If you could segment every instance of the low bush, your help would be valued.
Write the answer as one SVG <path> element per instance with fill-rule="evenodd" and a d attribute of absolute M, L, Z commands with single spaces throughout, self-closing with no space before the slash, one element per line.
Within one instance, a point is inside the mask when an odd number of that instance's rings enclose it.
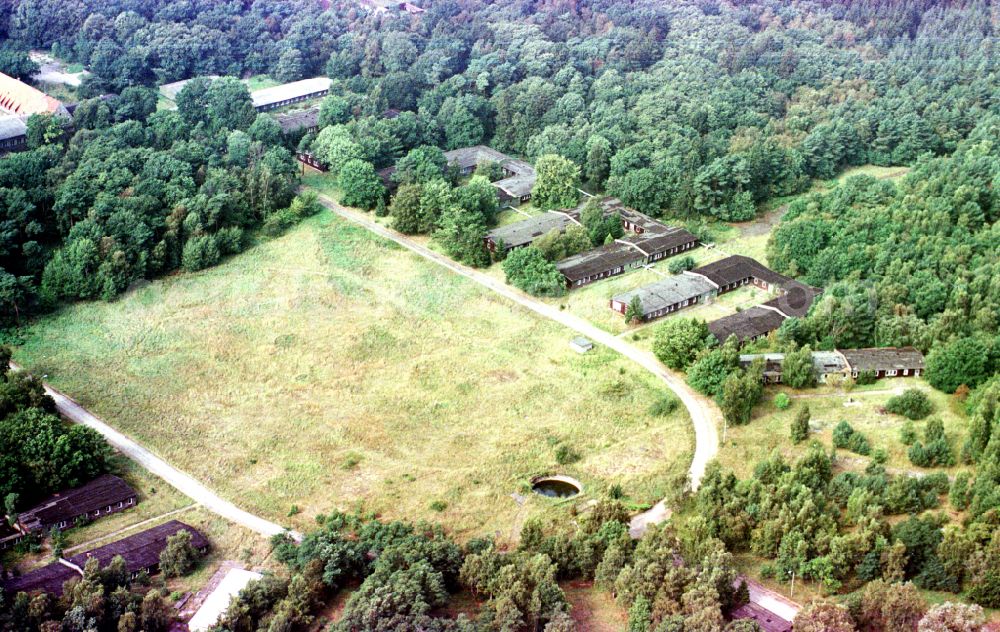
<path fill-rule="evenodd" d="M 579 461 L 581 457 L 578 452 L 568 445 L 563 444 L 558 446 L 555 452 L 555 458 L 557 463 L 561 465 L 567 465 Z"/>
<path fill-rule="evenodd" d="M 833 443 L 836 448 L 847 449 L 855 453 L 862 455 L 868 455 L 871 450 L 870 445 L 867 439 L 863 434 L 856 432 L 848 422 L 841 420 L 833 430 Z"/>
<path fill-rule="evenodd" d="M 648 413 L 650 416 L 657 417 L 663 417 L 668 415 L 675 411 L 680 404 L 679 400 L 677 398 L 670 395 L 664 395 L 653 403 L 649 408 Z"/>
<path fill-rule="evenodd" d="M 778 393 L 774 399 L 774 403 L 776 407 L 780 410 L 785 410 L 791 405 L 791 401 L 787 394 L 783 393 Z"/>
<path fill-rule="evenodd" d="M 900 395 L 890 398 L 884 408 L 889 412 L 907 417 L 908 419 L 915 420 L 923 419 L 932 412 L 933 406 L 926 394 L 922 391 L 915 388 L 910 388 Z"/>

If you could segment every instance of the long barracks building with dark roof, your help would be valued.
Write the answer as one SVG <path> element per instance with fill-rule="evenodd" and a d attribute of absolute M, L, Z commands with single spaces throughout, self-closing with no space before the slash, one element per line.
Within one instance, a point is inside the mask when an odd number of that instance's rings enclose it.
<path fill-rule="evenodd" d="M 773 298 L 759 305 L 709 323 L 708 329 L 722 343 L 731 336 L 736 336 L 739 341 L 755 340 L 777 329 L 786 318 L 805 316 L 819 290 L 769 269 L 752 258 L 741 256 L 731 256 L 720 260 L 613 297 L 610 301 L 610 308 L 624 315 L 631 301 L 638 297 L 641 308 L 641 319 L 646 322 L 694 305 L 708 303 L 717 296 L 746 285 L 753 285 L 774 294 Z"/>
<path fill-rule="evenodd" d="M 666 225 L 659 221 L 640 212 L 625 206 L 616 198 L 607 197 L 600 201 L 605 218 L 616 214 L 620 217 L 624 234 L 613 242 L 558 262 L 556 267 L 565 277 L 567 288 L 573 289 L 638 268 L 695 248 L 698 244 L 697 237 L 685 229 Z M 583 205 L 568 214 L 579 224 Z"/>
<path fill-rule="evenodd" d="M 202 553 L 208 550 L 209 542 L 199 531 L 182 522 L 172 520 L 158 526 L 64 560 L 60 560 L 21 575 L 0 580 L 0 586 L 10 597 L 20 592 L 29 593 L 44 592 L 61 596 L 65 582 L 81 577 L 82 571 L 90 558 L 96 558 L 101 568 L 105 568 L 115 557 L 122 556 L 129 576 L 133 579 L 143 572 L 152 574 L 158 572 L 161 554 L 166 547 L 169 538 L 183 530 L 191 533 L 191 545 Z"/>
<path fill-rule="evenodd" d="M 54 527 L 61 529 L 72 527 L 77 520 L 92 520 L 133 507 L 138 502 L 137 492 L 116 475 L 104 474 L 81 486 L 55 494 L 33 507 L 19 514 L 18 519 L 18 529 L 25 534 L 47 531 Z"/>

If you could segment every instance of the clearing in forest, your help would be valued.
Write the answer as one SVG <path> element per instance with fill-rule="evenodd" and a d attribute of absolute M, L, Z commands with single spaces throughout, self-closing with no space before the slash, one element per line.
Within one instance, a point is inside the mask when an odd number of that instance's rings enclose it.
<path fill-rule="evenodd" d="M 618 483 L 634 502 L 658 501 L 672 473 L 685 472 L 694 444 L 684 407 L 658 417 L 649 410 L 665 393 L 655 377 L 605 348 L 580 356 L 567 346 L 574 333 L 542 319 L 472 283 L 324 212 L 282 237 L 258 245 L 215 268 L 144 284 L 112 303 L 77 304 L 33 324 L 15 354 L 16 360 L 155 452 L 244 509 L 293 527 L 306 528 L 316 514 L 335 508 L 372 510 L 391 518 L 439 520 L 463 535 L 487 533 L 509 537 L 528 515 L 567 506 L 526 493 L 529 477 L 558 471 L 581 479 L 592 498 Z"/>

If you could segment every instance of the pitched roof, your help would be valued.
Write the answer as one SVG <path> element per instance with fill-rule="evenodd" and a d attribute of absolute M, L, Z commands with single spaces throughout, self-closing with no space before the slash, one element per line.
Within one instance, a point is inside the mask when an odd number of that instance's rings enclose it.
<path fill-rule="evenodd" d="M 495 243 L 501 239 L 506 248 L 514 248 L 529 244 L 539 237 L 555 229 L 561 232 L 574 222 L 566 214 L 555 212 L 546 212 L 524 220 L 493 229 L 487 233 L 487 237 Z"/>
<path fill-rule="evenodd" d="M 287 100 L 294 99 L 329 90 L 333 80 L 326 77 L 314 77 L 258 90 L 251 93 L 254 108 L 266 107 Z"/>
<path fill-rule="evenodd" d="M 757 623 L 764 632 L 792 632 L 792 623 L 780 617 L 776 614 L 754 603 L 750 602 L 734 610 L 730 614 L 730 618 L 734 620 L 741 619 L 751 619 L 757 622 Z"/>
<path fill-rule="evenodd" d="M 0 116 L 0 140 L 6 140 L 26 136 L 27 130 L 26 120 L 23 116 L 15 115 L 7 115 L 5 116 Z"/>
<path fill-rule="evenodd" d="M 122 556 L 130 573 L 149 569 L 159 564 L 160 555 L 166 547 L 168 538 L 183 530 L 188 531 L 192 537 L 192 544 L 196 549 L 206 548 L 209 542 L 200 532 L 186 524 L 176 520 L 172 520 L 163 524 L 90 551 L 73 556 L 67 560 L 83 569 L 89 558 L 96 558 L 102 568 L 118 555 Z"/>
<path fill-rule="evenodd" d="M 697 237 L 683 228 L 671 227 L 659 224 L 659 227 L 640 234 L 633 233 L 623 236 L 620 241 L 625 241 L 633 244 L 641 250 L 649 255 L 666 252 L 678 247 L 697 242 Z"/>
<path fill-rule="evenodd" d="M 810 353 L 814 371 L 821 376 L 841 372 L 848 367 L 842 356 L 838 352 L 820 351 Z M 782 367 L 786 354 L 782 353 L 768 353 L 764 354 L 740 354 L 739 363 L 741 367 L 749 366 L 756 358 L 765 358 L 765 373 L 781 373 Z"/>
<path fill-rule="evenodd" d="M 159 90 L 160 94 L 171 101 L 175 101 L 177 96 L 180 92 L 187 84 L 196 79 L 205 79 L 212 81 L 219 78 L 219 75 L 202 75 L 204 76 L 195 77 L 164 84 L 159 86 Z"/>
<path fill-rule="evenodd" d="M 35 114 L 57 114 L 64 110 L 61 102 L 49 96 L 35 88 L 6 74 L 0 73 L 0 109 L 10 114 L 29 116 Z"/>
<path fill-rule="evenodd" d="M 536 176 L 533 173 L 529 175 L 517 175 L 493 183 L 493 186 L 499 189 L 512 198 L 519 198 L 528 195 L 532 192 L 536 180 Z"/>
<path fill-rule="evenodd" d="M 536 172 L 532 165 L 524 161 L 514 158 L 494 149 L 484 145 L 478 145 L 452 150 L 444 153 L 447 164 L 462 169 L 469 169 L 487 161 L 496 162 L 515 175 L 524 176 L 535 176 Z"/>
<path fill-rule="evenodd" d="M 793 280 L 770 269 L 752 258 L 741 255 L 733 255 L 723 259 L 713 262 L 692 270 L 690 272 L 702 275 L 721 286 L 728 285 L 742 281 L 747 278 L 756 278 L 780 286 Z"/>
<path fill-rule="evenodd" d="M 136 497 L 136 492 L 118 476 L 104 474 L 81 486 L 55 494 L 28 510 L 19 514 L 19 520 L 26 529 L 33 531 L 46 528 L 64 521 L 71 521 L 78 517 L 128 499 Z"/>
<path fill-rule="evenodd" d="M 66 581 L 75 578 L 80 578 L 79 574 L 70 568 L 58 562 L 54 562 L 19 576 L 8 579 L 0 582 L 4 591 L 10 595 L 14 595 L 20 592 L 33 593 L 42 591 L 58 595 L 62 593 L 63 585 Z"/>
<path fill-rule="evenodd" d="M 645 260 L 645 256 L 630 245 L 615 242 L 570 257 L 557 263 L 556 267 L 571 283 L 589 277 L 620 267 L 625 267 L 638 261 Z"/>
<path fill-rule="evenodd" d="M 636 295 L 640 299 L 644 316 L 686 300 L 690 300 L 714 290 L 715 286 L 703 277 L 686 273 L 681 273 L 625 293 L 614 296 L 612 300 L 628 305 Z"/>
<path fill-rule="evenodd" d="M 846 360 L 852 371 L 909 370 L 924 369 L 925 365 L 923 353 L 912 347 L 897 348 L 893 347 L 886 348 L 871 348 L 838 350 Z"/>
<path fill-rule="evenodd" d="M 775 311 L 762 307 L 756 306 L 708 323 L 707 328 L 718 340 L 721 345 L 731 336 L 736 336 L 739 341 L 752 339 L 778 329 L 786 318 Z"/>
<path fill-rule="evenodd" d="M 292 133 L 304 129 L 309 129 L 317 127 L 319 123 L 320 108 L 317 106 L 304 110 L 279 114 L 275 116 L 284 133 Z"/>

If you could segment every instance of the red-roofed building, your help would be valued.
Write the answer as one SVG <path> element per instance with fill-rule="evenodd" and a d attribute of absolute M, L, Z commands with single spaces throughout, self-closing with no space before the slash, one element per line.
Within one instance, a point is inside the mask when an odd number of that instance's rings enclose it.
<path fill-rule="evenodd" d="M 62 103 L 56 99 L 27 84 L 0 72 L 0 109 L 9 114 L 23 116 L 28 116 L 36 114 L 56 114 L 67 115 L 66 110 Z"/>

